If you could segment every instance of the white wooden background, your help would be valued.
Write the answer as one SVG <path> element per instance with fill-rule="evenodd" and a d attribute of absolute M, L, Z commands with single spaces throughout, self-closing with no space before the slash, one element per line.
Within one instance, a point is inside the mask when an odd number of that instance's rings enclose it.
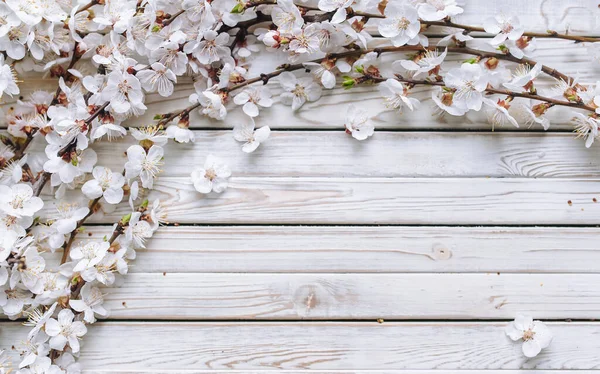
<path fill-rule="evenodd" d="M 91 327 L 80 355 L 87 373 L 264 373 L 279 369 L 280 373 L 422 373 L 481 372 L 514 374 L 523 369 L 536 369 L 539 374 L 571 369 L 584 374 L 600 368 L 600 270 L 600 235 L 600 145 L 586 149 L 580 139 L 575 140 L 565 112 L 555 108 L 552 130 L 501 128 L 493 132 L 481 117 L 437 119 L 426 110 L 400 116 L 384 109 L 376 87 L 361 87 L 347 92 L 337 88 L 295 114 L 278 102 L 258 119 L 275 130 L 268 142 L 251 155 L 244 154 L 229 130 L 242 113 L 237 108 L 224 123 L 191 117 L 198 141 L 192 145 L 168 145 L 166 169 L 157 182 L 157 193 L 169 208 L 169 220 L 180 225 L 163 227 L 140 253 L 122 287 L 106 290 L 110 318 Z M 527 29 L 587 32 L 596 28 L 597 0 L 517 0 L 490 1 L 464 0 L 465 13 L 456 20 L 474 25 L 499 11 L 517 11 Z M 588 83 L 600 78 L 600 64 L 591 61 L 583 46 L 564 41 L 541 40 L 534 58 Z M 536 358 L 528 359 L 504 335 L 504 327 L 519 311 L 547 321 L 555 336 L 553 344 Z M 209 152 L 227 160 L 233 172 L 230 188 L 221 195 L 196 194 L 188 179 L 191 165 L 202 164 Z M 365 107 L 376 122 L 376 135 L 360 143 L 343 133 L 343 115 L 350 102 Z M 173 97 L 166 100 L 150 94 L 147 116 L 134 123 L 148 123 L 154 114 L 184 107 L 193 88 L 189 80 L 180 83 Z M 129 141 L 94 144 L 102 164 L 121 171 Z M 128 209 L 124 207 L 95 217 L 87 231 L 91 238 L 101 238 L 112 230 L 109 225 Z M 7 349 L 27 331 L 17 322 L 1 322 L 0 347 Z M 53 91 L 56 82 L 40 79 L 23 86 L 23 94 L 45 87 Z M 281 61 L 268 60 L 253 69 L 253 74 L 269 71 Z M 429 89 L 416 89 L 424 108 L 432 106 Z M 268 83 L 277 95 L 278 84 Z M 452 56 L 449 60 L 460 61 L 464 56 Z"/>

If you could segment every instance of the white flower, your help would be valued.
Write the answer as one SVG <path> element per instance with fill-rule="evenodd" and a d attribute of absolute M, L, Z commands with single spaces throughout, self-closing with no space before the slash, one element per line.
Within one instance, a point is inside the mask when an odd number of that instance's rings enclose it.
<path fill-rule="evenodd" d="M 241 123 L 234 126 L 233 133 L 234 137 L 237 141 L 246 143 L 242 146 L 242 150 L 247 153 L 250 153 L 257 149 L 261 142 L 266 141 L 270 134 L 270 129 L 267 125 L 255 130 L 255 123 L 252 117 L 249 122 Z"/>
<path fill-rule="evenodd" d="M 16 73 L 12 69 L 10 65 L 4 63 L 4 59 L 3 55 L 0 55 L 0 97 L 5 93 L 11 96 L 19 94 L 20 90 L 16 82 Z"/>
<path fill-rule="evenodd" d="M 95 323 L 95 315 L 98 315 L 102 317 L 108 316 L 108 311 L 102 306 L 103 302 L 103 296 L 99 288 L 93 286 L 89 283 L 86 283 L 82 288 L 80 294 L 82 299 L 78 300 L 70 300 L 69 304 L 73 310 L 84 313 L 84 321 L 88 323 Z"/>
<path fill-rule="evenodd" d="M 519 65 L 515 70 L 511 81 L 502 85 L 510 90 L 519 92 L 523 91 L 527 91 L 533 86 L 533 82 L 536 77 L 541 73 L 542 67 L 542 63 L 538 63 L 532 68 L 528 65 Z"/>
<path fill-rule="evenodd" d="M 174 85 L 173 83 L 177 81 L 176 75 L 169 69 L 159 62 L 156 62 L 151 65 L 151 69 L 146 69 L 139 71 L 136 75 L 139 79 L 143 88 L 148 92 L 154 92 L 158 91 L 159 95 L 165 97 L 169 97 L 173 92 Z"/>
<path fill-rule="evenodd" d="M 52 157 L 44 163 L 44 170 L 53 174 L 51 178 L 52 185 L 56 186 L 62 183 L 72 183 L 74 179 L 92 171 L 93 167 L 97 161 L 97 154 L 91 149 L 87 149 L 78 154 L 71 153 L 71 160 L 67 160 L 64 158 L 57 155 Z"/>
<path fill-rule="evenodd" d="M 544 130 L 548 130 L 550 126 L 550 120 L 543 115 L 549 106 L 541 107 L 547 104 L 539 104 L 533 107 L 533 109 L 540 109 L 535 111 L 527 105 L 521 102 L 509 106 L 509 113 L 515 118 L 518 123 L 523 124 L 529 128 L 530 127 L 535 124 L 540 124 Z"/>
<path fill-rule="evenodd" d="M 354 0 L 319 0 L 318 5 L 319 9 L 325 12 L 335 12 L 331 20 L 332 23 L 340 23 L 346 20 L 347 14 L 346 9 L 351 6 Z"/>
<path fill-rule="evenodd" d="M 293 31 L 294 37 L 289 44 L 289 50 L 293 53 L 292 58 L 296 58 L 301 54 L 311 54 L 319 51 L 320 43 L 319 30 L 320 32 L 320 24 L 316 23 L 313 23 L 301 29 L 297 29 Z"/>
<path fill-rule="evenodd" d="M 486 19 L 483 24 L 485 31 L 492 34 L 498 34 L 489 42 L 493 45 L 501 45 L 507 38 L 513 41 L 518 39 L 522 36 L 524 29 L 520 24 L 518 17 L 514 16 L 510 16 L 503 14 L 499 14 L 494 17 Z"/>
<path fill-rule="evenodd" d="M 384 13 L 386 18 L 383 19 L 379 24 L 378 29 L 381 35 L 387 38 L 390 38 L 394 46 L 401 46 L 406 44 L 415 45 L 419 43 L 418 35 L 420 31 L 420 24 L 418 17 L 417 10 L 413 7 L 407 4 L 399 4 L 392 2 L 387 4 Z"/>
<path fill-rule="evenodd" d="M 203 106 L 202 113 L 207 115 L 212 118 L 219 120 L 223 120 L 228 112 L 223 104 L 221 96 L 210 91 L 205 91 L 198 94 L 192 94 L 190 97 L 190 101 L 196 100 Z"/>
<path fill-rule="evenodd" d="M 492 125 L 492 130 L 497 126 L 503 126 L 508 123 L 509 123 L 518 128 L 519 126 L 518 121 L 509 114 L 508 110 L 510 106 L 506 101 L 502 100 L 495 101 L 487 98 L 483 98 L 483 104 L 489 108 L 486 113 L 487 113 L 488 120 Z"/>
<path fill-rule="evenodd" d="M 130 132 L 133 137 L 141 143 L 145 143 L 150 142 L 150 144 L 155 144 L 160 146 L 165 145 L 168 141 L 168 137 L 165 133 L 160 127 L 152 126 L 146 126 L 148 127 L 135 128 L 131 128 Z"/>
<path fill-rule="evenodd" d="M 164 149 L 157 145 L 153 145 L 149 150 L 147 154 L 143 147 L 136 145 L 131 145 L 127 151 L 128 161 L 125 165 L 126 172 L 125 177 L 129 180 L 135 177 L 140 176 L 143 188 L 152 188 L 153 186 L 154 179 L 158 173 L 160 173 L 163 162 Z"/>
<path fill-rule="evenodd" d="M 244 113 L 251 117 L 255 117 L 259 115 L 259 106 L 264 108 L 271 107 L 273 103 L 270 90 L 265 87 L 256 86 L 258 87 L 250 87 L 244 90 L 234 97 L 234 103 L 238 105 L 243 105 L 243 109 Z"/>
<path fill-rule="evenodd" d="M 102 8 L 103 14 L 98 15 L 92 20 L 96 23 L 101 25 L 110 27 L 115 32 L 120 34 L 127 30 L 130 21 L 133 17 L 136 11 L 136 4 L 127 1 L 113 0 L 107 0 Z"/>
<path fill-rule="evenodd" d="M 345 123 L 346 132 L 352 135 L 352 137 L 358 140 L 364 140 L 373 135 L 374 131 L 374 124 L 370 120 L 366 111 L 363 110 L 354 105 L 350 105 L 347 110 L 346 118 Z"/>
<path fill-rule="evenodd" d="M 538 355 L 542 349 L 547 348 L 550 344 L 552 340 L 552 334 L 548 327 L 540 321 L 534 321 L 531 316 L 528 316 L 519 314 L 506 328 L 505 331 L 508 337 L 514 341 L 523 340 L 522 351 L 526 357 L 534 357 Z"/>
<path fill-rule="evenodd" d="M 115 113 L 121 114 L 129 112 L 131 110 L 145 110 L 146 108 L 143 102 L 143 95 L 140 82 L 135 76 L 127 73 L 123 73 L 119 71 L 113 71 L 108 75 L 108 79 L 105 87 L 102 92 L 102 99 L 105 101 L 110 101 L 110 104 Z"/>
<path fill-rule="evenodd" d="M 23 324 L 34 328 L 30 331 L 28 335 L 28 339 L 33 339 L 44 326 L 50 317 L 51 318 L 58 304 L 56 301 L 55 303 L 49 307 L 47 311 L 42 312 L 40 308 L 37 308 L 27 314 L 28 321 Z"/>
<path fill-rule="evenodd" d="M 44 204 L 41 198 L 33 195 L 33 190 L 28 184 L 16 184 L 10 187 L 4 185 L 0 185 L 0 209 L 7 214 L 18 217 L 26 216 L 29 217 L 33 216 L 36 212 L 43 208 Z"/>
<path fill-rule="evenodd" d="M 125 179 L 122 174 L 113 172 L 108 168 L 99 166 L 95 166 L 92 172 L 94 179 L 86 182 L 82 187 L 83 194 L 90 199 L 95 199 L 103 196 L 107 203 L 112 204 L 118 204 L 122 200 L 124 193 L 122 188 L 125 183 Z"/>
<path fill-rule="evenodd" d="M 308 101 L 310 102 L 318 100 L 321 96 L 322 90 L 320 86 L 309 77 L 296 78 L 295 75 L 290 72 L 283 72 L 279 78 L 279 83 L 284 91 L 280 96 L 282 104 L 291 105 L 293 111 L 297 111 L 301 107 Z"/>
<path fill-rule="evenodd" d="M 405 69 L 414 73 L 413 77 L 416 78 L 424 74 L 429 74 L 432 70 L 434 71 L 444 60 L 447 54 L 447 47 L 443 53 L 438 55 L 438 50 L 427 50 L 423 53 L 417 56 L 416 60 L 404 60 L 398 61 L 393 63 L 393 66 L 396 70 L 398 63 Z"/>
<path fill-rule="evenodd" d="M 426 21 L 437 21 L 463 13 L 463 9 L 457 6 L 456 0 L 426 0 L 418 5 L 418 11 L 419 17 Z"/>
<path fill-rule="evenodd" d="M 15 60 L 22 60 L 26 53 L 25 45 L 28 37 L 29 31 L 29 27 L 25 24 L 21 24 L 16 26 L 11 27 L 9 31 L 4 35 L 0 37 L 0 50 L 5 51 L 8 56 L 9 57 Z"/>
<path fill-rule="evenodd" d="M 479 111 L 482 105 L 482 92 L 486 89 L 488 82 L 488 78 L 486 74 L 479 65 L 475 64 L 463 63 L 460 68 L 454 68 L 449 71 L 445 77 L 445 85 L 456 90 L 453 96 L 453 102 L 459 106 Z"/>
<path fill-rule="evenodd" d="M 575 118 L 574 116 L 573 120 L 575 127 L 575 131 L 578 133 L 577 137 L 582 137 L 586 139 L 585 145 L 587 149 L 592 145 L 594 141 L 599 135 L 599 123 L 598 119 L 583 114 L 578 112 L 574 112 Z"/>
<path fill-rule="evenodd" d="M 193 170 L 191 176 L 192 181 L 196 190 L 201 193 L 208 193 L 212 191 L 219 193 L 223 192 L 227 187 L 228 183 L 228 179 L 231 175 L 231 171 L 223 161 L 212 155 L 209 155 L 205 162 L 204 167 Z"/>
<path fill-rule="evenodd" d="M 513 56 L 519 59 L 527 56 L 531 56 L 536 49 L 537 39 L 529 37 L 522 37 L 514 41 L 512 40 L 506 40 L 504 45 L 508 48 L 508 52 Z"/>
<path fill-rule="evenodd" d="M 186 126 L 172 125 L 166 128 L 166 133 L 167 137 L 173 139 L 179 143 L 186 143 L 195 141 L 195 133 Z"/>
<path fill-rule="evenodd" d="M 68 234 L 75 230 L 77 226 L 77 222 L 84 218 L 89 212 L 89 208 L 85 207 L 79 207 L 78 205 L 65 203 L 61 203 L 56 205 L 57 212 L 59 217 L 53 221 L 52 226 L 58 233 L 63 235 Z"/>
<path fill-rule="evenodd" d="M 229 39 L 229 34 L 223 32 L 219 34 L 215 31 L 209 30 L 203 34 L 203 40 L 197 42 L 188 42 L 184 48 L 185 53 L 193 53 L 196 58 L 203 64 L 209 64 L 213 62 L 218 61 L 222 58 L 229 56 L 230 52 L 228 47 Z"/>
<path fill-rule="evenodd" d="M 458 105 L 454 102 L 453 97 L 453 93 L 449 92 L 445 92 L 441 87 L 440 90 L 432 92 L 432 99 L 438 107 L 440 111 L 438 114 L 443 115 L 444 113 L 448 113 L 454 116 L 462 116 L 469 110 L 462 105 Z"/>
<path fill-rule="evenodd" d="M 79 321 L 73 321 L 74 315 L 70 309 L 64 309 L 59 312 L 57 319 L 49 319 L 45 326 L 45 332 L 51 337 L 50 342 L 50 348 L 62 351 L 68 343 L 74 353 L 80 352 L 79 338 L 86 334 L 87 329 L 83 323 Z"/>
<path fill-rule="evenodd" d="M 336 69 L 336 65 L 328 62 L 319 63 L 309 62 L 302 63 L 306 68 L 311 70 L 311 72 L 321 83 L 325 88 L 330 89 L 334 88 L 336 83 L 336 77 L 332 70 Z"/>
<path fill-rule="evenodd" d="M 152 236 L 154 229 L 152 228 L 155 227 L 145 220 L 140 220 L 141 216 L 140 212 L 134 212 L 131 217 L 127 228 L 125 232 L 126 239 L 131 242 L 133 242 L 136 248 L 145 248 L 145 241 Z"/>
<path fill-rule="evenodd" d="M 35 294 L 40 294 L 43 290 L 44 286 L 40 276 L 43 272 L 45 268 L 45 261 L 39 254 L 36 248 L 32 246 L 27 249 L 23 255 L 25 258 L 24 266 L 18 268 L 11 274 L 10 283 L 11 287 L 15 288 L 17 284 L 20 280 L 27 289 Z"/>
<path fill-rule="evenodd" d="M 22 311 L 25 305 L 31 303 L 31 299 L 32 293 L 21 285 L 18 285 L 14 288 L 12 288 L 7 285 L 2 285 L 4 286 L 0 286 L 0 307 L 2 307 L 3 312 L 8 316 L 15 316 L 19 315 Z"/>
<path fill-rule="evenodd" d="M 74 272 L 80 272 L 92 267 L 99 263 L 106 254 L 111 244 L 105 241 L 101 242 L 92 242 L 94 241 L 73 247 L 70 253 L 70 257 L 77 262 L 73 269 Z"/>
<path fill-rule="evenodd" d="M 407 106 L 411 111 L 415 109 L 421 103 L 416 99 L 407 97 L 408 91 L 401 82 L 395 79 L 389 79 L 379 85 L 379 90 L 382 95 L 385 99 L 385 103 L 386 107 L 394 109 L 402 110 L 403 106 Z"/>
<path fill-rule="evenodd" d="M 463 31 L 461 31 L 457 32 L 451 33 L 438 41 L 437 45 L 440 46 L 448 46 L 452 41 L 457 42 L 464 42 L 475 39 L 473 37 L 467 34 L 464 34 Z"/>
<path fill-rule="evenodd" d="M 301 28 L 304 23 L 304 20 L 298 8 L 294 4 L 292 0 L 277 0 L 277 5 L 273 7 L 271 14 L 273 22 L 281 33 L 290 34 L 296 29 Z"/>

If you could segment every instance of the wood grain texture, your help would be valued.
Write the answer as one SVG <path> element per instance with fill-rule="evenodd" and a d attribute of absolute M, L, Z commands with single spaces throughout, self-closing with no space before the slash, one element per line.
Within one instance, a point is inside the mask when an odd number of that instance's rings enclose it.
<path fill-rule="evenodd" d="M 242 226 L 219 227 L 162 227 L 147 244 L 147 249 L 138 250 L 138 255 L 129 271 L 136 273 L 239 273 L 329 273 L 458 272 L 594 273 L 600 273 L 600 253 L 597 228 L 436 227 L 378 227 Z M 113 228 L 107 227 L 88 227 L 79 238 L 97 240 L 110 233 Z M 49 255 L 56 262 L 61 256 Z"/>
<path fill-rule="evenodd" d="M 323 320 L 430 319 L 511 319 L 518 313 L 526 313 L 544 319 L 600 319 L 600 275 L 564 274 L 426 274 L 187 274 L 172 273 L 160 274 L 128 274 L 122 287 L 106 289 L 105 301 L 113 319 L 212 320 L 266 320 L 270 319 L 309 320 Z"/>
<path fill-rule="evenodd" d="M 81 353 L 81 362 L 87 370 L 109 371 L 182 370 L 208 371 L 213 370 L 239 370 L 246 373 L 255 370 L 344 370 L 352 372 L 356 370 L 414 370 L 437 369 L 441 370 L 528 369 L 600 369 L 600 358 L 597 353 L 600 348 L 600 323 L 548 323 L 555 337 L 552 345 L 535 358 L 527 359 L 522 355 L 520 345 L 512 342 L 504 334 L 505 322 L 497 323 L 331 323 L 150 323 L 104 322 L 91 326 Z M 26 330 L 16 323 L 0 323 L 0 348 L 10 349 L 10 342 L 17 341 L 26 335 Z"/>
<path fill-rule="evenodd" d="M 273 131 L 269 139 L 252 154 L 247 154 L 241 151 L 242 143 L 236 141 L 231 131 L 195 131 L 196 142 L 185 144 L 168 143 L 165 147 L 165 167 L 159 178 L 189 176 L 191 168 L 202 166 L 209 154 L 217 155 L 224 159 L 236 177 L 435 177 L 532 177 L 537 178 L 600 177 L 600 147 L 585 148 L 583 141 L 570 134 L 544 133 L 506 133 L 402 132 L 378 132 L 368 141 L 358 142 L 341 129 L 337 131 L 308 132 L 304 131 Z M 117 171 L 122 170 L 127 158 L 124 153 L 135 141 L 131 136 L 119 141 L 97 143 L 92 146 L 98 156 L 99 164 Z M 43 153 L 43 141 L 36 141 L 35 152 Z"/>
<path fill-rule="evenodd" d="M 531 179 L 511 178 L 497 179 L 475 178 L 287 178 L 230 178 L 230 187 L 222 194 L 201 194 L 195 191 L 189 178 L 158 178 L 149 200 L 159 198 L 167 209 L 170 222 L 205 224 L 249 223 L 257 224 L 385 224 L 468 225 L 521 225 L 600 225 L 600 204 L 593 202 L 594 197 L 599 200 L 598 179 Z M 93 215 L 89 222 L 102 223 L 113 223 L 131 211 L 124 203 L 111 213 Z M 39 214 L 55 216 L 54 198 Z M 78 193 L 76 197 L 67 197 L 71 203 L 80 199 L 82 204 L 88 204 Z"/>

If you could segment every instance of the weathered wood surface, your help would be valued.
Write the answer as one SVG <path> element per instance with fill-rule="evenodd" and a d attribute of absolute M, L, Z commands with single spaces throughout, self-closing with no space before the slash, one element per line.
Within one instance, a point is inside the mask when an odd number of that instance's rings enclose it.
<path fill-rule="evenodd" d="M 600 323 L 548 323 L 555 336 L 551 346 L 535 358 L 528 359 L 522 355 L 520 345 L 512 342 L 504 334 L 505 323 L 461 323 L 457 322 L 437 323 L 312 323 L 168 323 L 104 322 L 91 326 L 81 353 L 81 362 L 87 370 L 124 372 L 129 370 L 138 371 L 143 368 L 156 371 L 217 370 L 240 370 L 244 372 L 255 370 L 347 370 L 407 370 L 430 369 L 448 370 L 521 369 L 600 369 Z M 0 347 L 10 349 L 10 344 L 26 334 L 22 326 L 12 323 L 0 323 L 0 331 L 9 339 L 0 341 Z"/>
<path fill-rule="evenodd" d="M 242 144 L 234 139 L 231 131 L 195 131 L 196 142 L 191 144 L 168 144 L 165 148 L 165 169 L 158 177 L 188 177 L 192 168 L 202 166 L 210 153 L 222 158 L 230 168 L 234 177 L 506 177 L 560 178 L 600 177 L 600 147 L 585 148 L 584 141 L 571 134 L 560 133 L 420 132 L 377 132 L 369 141 L 359 142 L 341 130 L 337 131 L 273 131 L 269 139 L 250 155 L 241 150 Z M 125 151 L 135 142 L 132 136 L 118 141 L 97 143 L 92 146 L 97 154 L 101 164 L 115 171 L 121 171 L 127 161 Z M 42 153 L 44 145 L 36 141 L 35 153 Z"/>
<path fill-rule="evenodd" d="M 280 319 L 324 320 L 427 319 L 511 319 L 519 312 L 533 315 L 541 319 L 600 319 L 600 275 L 594 274 L 505 274 L 499 273 L 475 274 L 224 274 L 136 273 L 129 275 L 122 287 L 109 289 L 105 301 L 114 319 L 172 320 L 257 320 Z"/>
<path fill-rule="evenodd" d="M 156 183 L 149 199 L 159 198 L 167 208 L 169 221 L 177 223 L 214 224 L 285 224 L 397 224 L 454 225 L 562 225 L 600 225 L 600 204 L 594 201 L 600 199 L 599 179 L 589 179 L 456 178 L 311 178 L 275 177 L 255 178 L 231 177 L 228 190 L 221 194 L 200 194 L 194 189 L 189 177 L 182 178 L 162 177 Z M 89 221 L 99 223 L 114 223 L 131 210 L 123 204 L 110 213 L 94 215 Z M 49 203 L 41 215 L 54 215 L 55 209 Z M 81 204 L 87 204 L 87 200 L 81 199 Z"/>
<path fill-rule="evenodd" d="M 537 319 L 598 319 L 600 255 L 598 227 L 600 223 L 600 160 L 597 146 L 586 150 L 581 139 L 574 140 L 567 110 L 552 108 L 552 129 L 504 127 L 492 132 L 483 112 L 462 117 L 435 117 L 430 88 L 415 88 L 412 95 L 422 101 L 422 110 L 400 114 L 385 109 L 376 86 L 325 90 L 322 99 L 294 113 L 279 102 L 280 88 L 275 80 L 269 82 L 276 104 L 262 112 L 257 125 L 269 125 L 274 131 L 270 140 L 253 155 L 244 155 L 228 130 L 245 116 L 230 102 L 228 121 L 212 121 L 193 113 L 190 127 L 198 129 L 196 145 L 168 145 L 165 171 L 158 181 L 156 194 L 169 209 L 169 221 L 208 226 L 163 227 L 139 254 L 122 288 L 108 289 L 106 297 L 114 319 L 149 319 L 145 322 L 101 322 L 91 327 L 80 356 L 87 373 L 223 373 L 424 374 L 476 373 L 515 374 L 525 369 L 540 374 L 576 371 L 586 374 L 600 370 L 600 322 L 548 323 L 555 337 L 551 346 L 535 359 L 528 359 L 504 335 L 503 328 L 517 312 L 531 312 Z M 596 0 L 518 0 L 490 1 L 462 0 L 465 11 L 456 22 L 478 24 L 493 14 L 516 11 L 528 30 L 598 35 Z M 597 81 L 600 65 L 591 59 L 584 46 L 567 41 L 539 40 L 533 58 L 589 84 Z M 191 165 L 201 165 L 209 152 L 226 160 L 233 170 L 230 189 L 221 195 L 195 193 L 187 178 Z M 152 124 L 152 116 L 186 107 L 193 87 L 189 78 L 182 78 L 171 98 L 147 95 L 148 113 L 126 124 L 133 126 Z M 367 109 L 377 129 L 373 138 L 360 144 L 343 133 L 344 112 L 354 102 Z M 122 171 L 128 141 L 92 144 L 103 164 Z M 106 225 L 86 228 L 94 240 L 110 233 L 110 225 L 129 211 L 124 206 L 89 221 Z M 17 322 L 1 322 L 0 347 L 8 349 L 28 331 Z M 54 79 L 29 79 L 21 85 L 23 97 L 36 89 L 56 90 Z M 252 68 L 250 76 L 272 70 L 285 60 L 271 56 Z M 352 323 L 351 319 L 439 319 L 434 322 Z M 158 319 L 189 320 L 242 319 L 246 322 L 151 322 Z M 549 93 L 553 81 L 543 76 L 537 88 L 543 95 Z M 389 63 L 403 54 L 387 55 L 381 70 L 390 75 Z M 452 319 L 502 319 L 498 322 L 456 322 Z M 458 65 L 466 56 L 448 56 L 449 67 Z M 292 322 L 291 320 L 344 320 L 349 322 Z M 255 321 L 263 319 L 287 320 L 279 323 Z M 5 111 L 16 99 L 6 98 Z M 548 227 L 523 227 L 519 225 L 553 225 Z"/>
<path fill-rule="evenodd" d="M 228 226 L 222 227 L 209 226 L 205 227 L 163 227 L 147 243 L 147 249 L 138 251 L 138 256 L 130 269 L 132 273 L 318 273 L 426 273 L 430 272 L 481 273 L 600 273 L 599 228 L 570 228 L 542 227 L 538 228 L 498 227 L 398 227 L 372 226 L 363 227 L 325 226 Z M 99 240 L 112 231 L 112 227 L 86 227 L 83 240 Z M 53 259 L 55 264 L 59 256 L 47 254 Z"/>

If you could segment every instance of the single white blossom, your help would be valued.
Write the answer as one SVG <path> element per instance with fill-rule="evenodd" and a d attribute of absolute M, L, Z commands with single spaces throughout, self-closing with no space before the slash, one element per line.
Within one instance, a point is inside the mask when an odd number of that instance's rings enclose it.
<path fill-rule="evenodd" d="M 253 118 L 250 118 L 250 121 L 242 123 L 236 124 L 233 130 L 233 133 L 235 140 L 246 143 L 242 146 L 242 150 L 247 153 L 250 153 L 257 149 L 262 142 L 266 141 L 270 134 L 270 130 L 269 126 L 264 126 L 260 128 L 255 130 L 255 123 Z"/>
<path fill-rule="evenodd" d="M 80 350 L 79 338 L 87 333 L 87 329 L 83 323 L 79 321 L 74 321 L 74 313 L 69 309 L 64 309 L 59 312 L 57 319 L 52 318 L 47 321 L 45 327 L 45 331 L 50 337 L 50 348 L 63 351 L 67 343 L 75 354 Z"/>
<path fill-rule="evenodd" d="M 395 79 L 389 79 L 384 82 L 380 83 L 379 88 L 380 92 L 384 98 L 386 107 L 393 109 L 398 109 L 400 112 L 404 106 L 408 107 L 411 111 L 415 109 L 420 103 L 417 99 L 408 97 L 408 90 L 402 83 Z"/>
<path fill-rule="evenodd" d="M 191 178 L 195 189 L 201 193 L 208 193 L 212 191 L 219 193 L 223 192 L 228 187 L 228 179 L 231 175 L 231 171 L 227 165 L 221 160 L 213 155 L 209 155 L 206 160 L 204 166 L 194 169 L 191 174 Z"/>
<path fill-rule="evenodd" d="M 452 17 L 459 14 L 462 14 L 464 10 L 458 6 L 456 0 L 426 0 L 418 5 L 418 11 L 419 17 L 426 21 L 437 21 L 442 20 L 448 17 Z"/>
<path fill-rule="evenodd" d="M 92 172 L 94 179 L 86 182 L 82 187 L 82 192 L 90 199 L 94 199 L 102 197 L 110 204 L 118 204 L 122 199 L 124 194 L 123 187 L 125 183 L 125 178 L 122 174 L 113 172 L 109 168 L 98 166 L 96 166 Z"/>
<path fill-rule="evenodd" d="M 493 45 L 501 45 L 506 39 L 513 40 L 513 41 L 518 39 L 523 35 L 524 29 L 521 25 L 517 16 L 510 16 L 502 13 L 486 19 L 483 24 L 486 32 L 497 35 L 489 42 Z"/>
<path fill-rule="evenodd" d="M 488 77 L 478 64 L 463 63 L 460 68 L 451 69 L 447 74 L 445 78 L 445 85 L 456 90 L 453 96 L 453 102 L 462 107 L 478 111 L 481 109 L 483 96 L 482 93 L 486 88 L 488 83 Z"/>
<path fill-rule="evenodd" d="M 269 89 L 265 87 L 254 86 L 246 89 L 241 92 L 234 97 L 234 103 L 238 105 L 243 105 L 243 109 L 244 113 L 251 117 L 255 117 L 259 115 L 259 107 L 267 108 L 272 106 L 273 102 L 271 98 L 271 93 Z"/>
<path fill-rule="evenodd" d="M 298 78 L 293 74 L 289 72 L 283 72 L 279 77 L 279 82 L 284 92 L 280 96 L 281 102 L 286 105 L 291 105 L 293 111 L 296 111 L 302 107 L 307 101 L 311 102 L 319 99 L 321 95 L 322 91 L 321 87 L 311 78 L 304 77 L 302 78 Z"/>
<path fill-rule="evenodd" d="M 508 337 L 514 341 L 523 340 L 522 350 L 524 355 L 527 357 L 536 357 L 541 351 L 549 346 L 552 340 L 552 333 L 545 324 L 540 321 L 534 321 L 531 316 L 523 315 L 519 314 L 506 328 L 505 331 Z"/>
<path fill-rule="evenodd" d="M 373 135 L 374 131 L 374 125 L 368 116 L 367 112 L 360 108 L 355 105 L 350 105 L 347 110 L 346 118 L 345 123 L 346 132 L 352 135 L 352 137 L 358 140 L 364 140 Z"/>
<path fill-rule="evenodd" d="M 152 145 L 147 154 L 144 148 L 138 145 L 133 145 L 128 148 L 127 153 L 128 161 L 125 165 L 125 176 L 128 180 L 140 176 L 143 188 L 152 188 L 156 176 L 160 173 L 163 162 L 164 149 L 157 145 Z"/>
<path fill-rule="evenodd" d="M 418 17 L 417 9 L 408 4 L 400 4 L 393 2 L 387 4 L 384 12 L 385 18 L 379 24 L 378 29 L 381 35 L 390 39 L 394 46 L 401 46 L 406 44 L 415 45 L 419 43 L 420 24 Z"/>

